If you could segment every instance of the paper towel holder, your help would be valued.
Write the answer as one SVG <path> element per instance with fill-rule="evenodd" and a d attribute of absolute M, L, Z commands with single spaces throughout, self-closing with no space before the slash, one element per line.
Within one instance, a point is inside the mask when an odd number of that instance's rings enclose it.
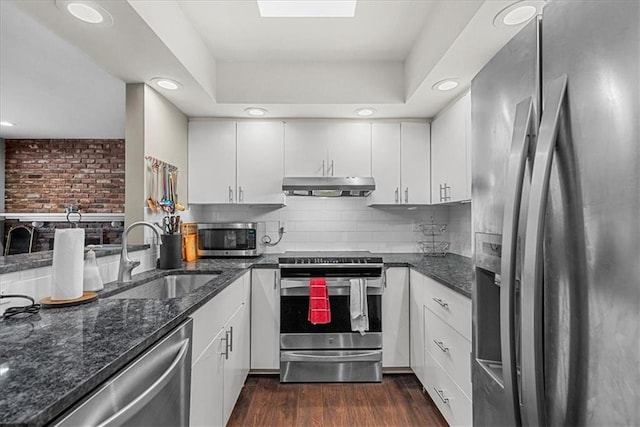
<path fill-rule="evenodd" d="M 79 223 L 82 221 L 82 215 L 80 211 L 80 205 L 77 203 L 71 203 L 65 208 L 67 222 L 70 223 L 73 228 L 77 228 Z M 73 221 L 70 216 L 72 215 L 73 214 L 77 215 L 77 221 Z"/>

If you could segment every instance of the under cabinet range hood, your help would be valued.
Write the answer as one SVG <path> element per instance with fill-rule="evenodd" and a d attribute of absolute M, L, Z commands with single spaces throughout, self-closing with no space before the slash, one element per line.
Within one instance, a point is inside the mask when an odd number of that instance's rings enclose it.
<path fill-rule="evenodd" d="M 375 188 L 375 182 L 373 177 L 284 177 L 282 188 L 285 194 L 293 196 L 341 197 L 367 197 Z"/>

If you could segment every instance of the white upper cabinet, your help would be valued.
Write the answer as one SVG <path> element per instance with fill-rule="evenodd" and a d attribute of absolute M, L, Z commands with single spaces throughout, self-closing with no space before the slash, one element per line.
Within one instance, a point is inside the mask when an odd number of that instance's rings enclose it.
<path fill-rule="evenodd" d="M 284 196 L 282 191 L 284 138 L 282 122 L 248 122 L 222 121 L 191 121 L 189 125 L 189 202 L 199 204 L 245 203 L 258 204 L 284 204 Z"/>
<path fill-rule="evenodd" d="M 401 177 L 402 191 L 401 196 L 404 204 L 430 204 L 430 125 L 427 123 L 401 123 Z"/>
<path fill-rule="evenodd" d="M 367 123 L 316 122 L 293 121 L 285 123 L 285 176 L 294 177 L 329 176 L 371 176 L 371 125 Z"/>
<path fill-rule="evenodd" d="M 236 127 L 235 122 L 211 121 L 191 121 L 189 125 L 188 169 L 189 203 L 201 204 L 206 203 L 230 203 L 230 193 L 236 190 Z"/>
<path fill-rule="evenodd" d="M 446 203 L 469 200 L 471 195 L 470 150 L 470 93 L 468 93 L 452 105 L 432 122 L 432 203 Z"/>
<path fill-rule="evenodd" d="M 428 123 L 373 123 L 372 128 L 372 169 L 377 188 L 368 198 L 368 205 L 393 204 L 405 204 L 418 205 L 429 204 L 430 200 L 430 129 Z"/>
<path fill-rule="evenodd" d="M 371 169 L 371 124 L 367 123 L 332 123 L 328 129 L 328 152 L 327 161 L 329 165 L 327 171 L 327 176 L 334 176 L 367 177 L 372 176 Z"/>
<path fill-rule="evenodd" d="M 401 172 L 401 158 L 400 123 L 374 123 L 372 126 L 372 174 L 375 180 L 376 189 L 372 192 L 368 198 L 367 203 L 371 205 L 400 204 Z"/>
<path fill-rule="evenodd" d="M 328 131 L 326 123 L 306 122 L 287 122 L 285 125 L 285 176 L 301 177 L 316 176 L 325 176 L 327 167 L 327 145 Z"/>
<path fill-rule="evenodd" d="M 282 181 L 284 169 L 284 124 L 280 122 L 237 122 L 237 203 L 266 204 L 284 204 L 284 195 L 282 189 Z"/>

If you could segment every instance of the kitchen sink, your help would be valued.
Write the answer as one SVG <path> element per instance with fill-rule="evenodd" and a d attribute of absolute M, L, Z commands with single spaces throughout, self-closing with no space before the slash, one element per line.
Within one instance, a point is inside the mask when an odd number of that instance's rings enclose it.
<path fill-rule="evenodd" d="M 218 274 L 174 274 L 161 277 L 127 290 L 108 297 L 118 299 L 133 299 L 137 298 L 154 299 L 164 299 L 182 297 L 192 292 L 218 276 Z"/>

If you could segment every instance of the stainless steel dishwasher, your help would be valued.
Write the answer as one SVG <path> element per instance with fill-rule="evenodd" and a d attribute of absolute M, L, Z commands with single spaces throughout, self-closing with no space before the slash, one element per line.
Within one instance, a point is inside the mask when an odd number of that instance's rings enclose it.
<path fill-rule="evenodd" d="M 71 409 L 53 424 L 57 426 L 187 426 L 189 422 L 191 373 L 192 319 L 188 319 L 128 365 L 94 392 Z"/>

